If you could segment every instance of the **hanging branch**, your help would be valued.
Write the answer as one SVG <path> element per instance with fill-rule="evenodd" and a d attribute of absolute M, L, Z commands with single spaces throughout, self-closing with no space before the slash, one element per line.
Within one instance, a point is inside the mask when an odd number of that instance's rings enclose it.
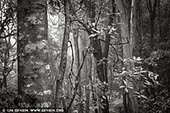
<path fill-rule="evenodd" d="M 75 76 L 74 72 L 73 71 L 74 58 L 74 55 L 73 52 L 74 54 L 73 49 L 72 42 L 71 41 L 67 41 L 71 44 L 70 45 L 72 53 L 72 57 L 71 66 L 70 73 Z"/>
<path fill-rule="evenodd" d="M 67 110 L 69 110 L 75 98 L 76 94 L 76 92 L 78 88 L 80 81 L 77 81 L 80 75 L 81 70 L 84 64 L 86 56 L 88 52 L 88 50 L 84 50 L 82 53 L 84 54 L 82 54 L 83 56 L 83 60 L 80 66 L 76 75 L 75 89 L 74 93 L 69 104 L 67 108 Z"/>
<path fill-rule="evenodd" d="M 73 55 L 74 51 L 73 53 L 73 47 L 71 41 L 69 41 L 72 53 L 72 55 L 71 68 L 69 74 L 69 80 L 71 84 L 71 86 L 74 90 L 76 88 L 74 87 L 71 79 L 71 75 L 73 75 L 75 78 L 76 76 L 73 71 L 74 57 L 74 53 Z M 78 94 L 78 93 L 77 92 L 77 94 Z"/>

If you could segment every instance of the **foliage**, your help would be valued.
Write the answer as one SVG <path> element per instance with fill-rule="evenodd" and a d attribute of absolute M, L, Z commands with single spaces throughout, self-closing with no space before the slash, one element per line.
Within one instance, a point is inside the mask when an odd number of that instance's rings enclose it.
<path fill-rule="evenodd" d="M 112 58 L 101 58 L 97 65 L 107 62 L 111 68 L 108 72 L 109 83 L 102 83 L 97 80 L 95 67 L 92 67 L 93 74 L 88 78 L 84 78 L 87 72 L 79 74 L 75 74 L 75 64 L 73 60 L 74 58 L 74 48 L 68 49 L 68 57 L 66 73 L 67 76 L 64 79 L 63 95 L 64 101 L 70 108 L 77 109 L 81 103 L 85 111 L 86 102 L 89 101 L 90 105 L 89 104 L 90 111 L 94 111 L 105 104 L 98 102 L 106 97 L 99 98 L 98 95 L 102 92 L 99 90 L 108 87 L 108 91 L 106 94 L 108 97 L 111 111 L 119 112 L 123 111 L 123 93 L 132 94 L 131 98 L 138 98 L 139 106 L 139 112 L 154 113 L 166 113 L 170 112 L 170 75 L 169 77 L 170 69 L 170 34 L 169 30 L 170 26 L 169 21 L 170 10 L 169 5 L 170 7 L 169 1 L 161 1 L 159 5 L 161 5 L 155 9 L 156 17 L 154 21 L 154 47 L 150 47 L 151 25 L 150 27 L 152 12 L 148 12 L 147 2 L 151 2 L 151 0 L 143 1 L 138 0 L 136 6 L 136 22 L 134 26 L 136 30 L 135 39 L 135 45 L 133 49 L 133 55 L 138 56 L 131 59 L 124 59 L 120 58 L 122 50 L 118 50 L 117 46 L 124 46 L 118 41 L 123 39 L 120 28 L 122 23 L 120 23 L 122 12 L 116 12 L 116 25 L 109 25 L 109 18 L 113 16 L 111 12 L 111 5 L 109 0 L 104 1 L 96 0 L 70 0 L 70 12 L 69 19 L 71 19 L 71 25 L 70 38 L 74 33 L 75 28 L 79 30 L 80 37 L 84 40 L 88 40 L 88 42 L 82 41 L 80 45 L 85 43 L 89 43 L 90 39 L 97 38 L 94 40 L 100 40 L 103 50 L 105 43 L 108 43 L 111 47 L 109 53 Z M 1 0 L 2 6 L 0 10 L 1 15 L 0 40 L 0 107 L 17 107 L 16 101 L 20 101 L 22 102 L 27 101 L 30 103 L 38 100 L 32 95 L 24 95 L 24 97 L 16 96 L 16 91 L 8 89 L 1 88 L 3 80 L 7 81 L 3 78 L 7 77 L 8 84 L 6 88 L 12 88 L 16 89 L 16 71 L 16 15 L 15 0 Z M 64 8 L 65 1 L 59 0 L 48 0 L 49 5 L 48 10 L 48 32 L 49 40 L 50 60 L 53 68 L 51 71 L 54 79 L 52 85 L 54 85 L 56 73 L 58 72 L 57 67 L 59 64 L 58 57 L 61 56 L 61 40 L 63 36 L 64 28 Z M 90 99 L 87 100 L 84 90 L 82 97 L 78 95 L 78 85 L 85 89 L 88 88 L 90 95 Z M 41 45 L 29 44 L 28 49 L 42 48 Z M 94 22 L 91 21 L 90 14 L 91 10 L 90 7 L 94 7 Z M 105 42 L 106 36 L 109 34 L 111 38 L 110 42 Z M 130 4 L 130 1 L 124 1 L 125 9 L 129 8 L 126 3 Z M 95 51 L 93 47 L 87 47 L 92 54 Z M 76 80 L 77 76 L 82 76 L 83 80 L 81 81 Z M 36 18 L 27 18 L 35 23 Z M 82 81 L 87 81 L 83 79 L 89 80 L 85 85 Z M 88 64 L 86 61 L 82 61 L 82 67 L 84 62 Z M 80 51 L 85 49 L 80 47 Z M 115 69 L 115 64 L 119 68 Z M 116 63 L 119 59 L 120 64 Z M 158 0 L 152 0 L 153 3 Z M 89 36 L 86 35 L 88 31 Z M 143 60 L 139 57 L 145 58 Z M 46 69 L 42 69 L 43 72 Z"/>
<path fill-rule="evenodd" d="M 158 113 L 156 112 L 163 113 L 170 113 L 169 109 L 170 107 L 168 103 L 170 98 L 169 93 L 170 89 L 169 84 L 170 80 L 169 76 L 170 70 L 170 50 L 169 52 L 170 47 L 170 43 L 169 36 L 170 36 L 169 31 L 169 25 L 170 27 L 169 20 L 169 13 L 168 13 L 170 9 L 168 8 L 170 4 L 169 5 L 169 1 L 157 1 L 158 7 L 157 5 L 156 14 L 156 18 L 154 22 L 154 30 L 155 28 L 154 39 L 156 44 L 154 47 L 150 47 L 147 43 L 154 43 L 149 41 L 150 35 L 151 34 L 150 29 L 150 15 L 148 10 L 146 6 L 146 2 L 140 1 L 139 0 L 137 5 L 138 9 L 138 13 L 137 26 L 137 31 L 136 46 L 134 49 L 134 54 L 147 59 L 145 59 L 145 64 L 143 64 L 143 67 L 148 70 L 153 72 L 159 74 L 158 78 L 157 79 L 160 84 L 159 86 L 155 87 L 154 91 L 155 92 L 149 95 L 147 100 L 139 100 L 140 105 L 140 113 L 146 112 L 147 113 Z M 150 48 L 155 48 L 155 50 L 151 51 L 148 49 L 152 49 Z M 156 0 L 151 1 L 155 3 Z M 146 1 L 150 3 L 150 0 Z"/>
<path fill-rule="evenodd" d="M 122 60 L 123 63 L 122 72 L 114 72 L 114 86 L 110 86 L 113 88 L 116 84 L 120 89 L 119 91 L 117 88 L 117 92 L 123 96 L 124 93 L 128 94 L 131 99 L 133 100 L 133 98 L 138 98 L 139 101 L 144 101 L 148 100 L 150 94 L 152 94 L 151 90 L 156 88 L 160 85 L 159 84 L 157 79 L 159 75 L 148 70 L 143 68 L 143 64 L 145 64 L 145 61 L 139 57 L 135 57 L 132 59 L 126 59 Z M 119 101 L 117 104 L 113 103 L 114 108 L 118 110 L 118 109 L 122 111 L 123 103 L 124 102 L 119 103 Z M 150 92 L 147 92 L 148 91 Z"/>
<path fill-rule="evenodd" d="M 164 89 L 162 90 L 161 91 L 161 92 L 154 97 L 155 96 L 150 96 L 149 98 L 145 100 L 141 100 L 139 101 L 140 103 L 139 107 L 140 111 L 139 113 L 144 113 L 142 112 L 149 113 L 169 113 L 170 111 L 170 95 L 168 90 Z"/>
<path fill-rule="evenodd" d="M 13 89 L 7 91 L 7 90 L 3 88 L 4 89 L 0 89 L 0 108 L 7 108 L 11 107 L 9 108 L 16 107 L 14 103 L 14 100 L 16 96 L 17 92 L 15 90 L 11 90 Z"/>
<path fill-rule="evenodd" d="M 164 85 L 167 85 L 168 88 L 168 84 L 170 79 L 168 74 L 170 69 L 170 51 L 166 50 L 160 50 L 152 52 L 151 56 L 147 59 L 147 61 L 152 70 L 162 75 L 159 77 L 159 81 Z"/>
<path fill-rule="evenodd" d="M 158 80 L 160 84 L 155 90 L 155 95 L 150 95 L 148 99 L 140 101 L 140 105 L 141 113 L 144 111 L 147 113 L 159 112 L 160 113 L 166 113 L 170 112 L 170 95 L 169 88 L 170 90 L 169 84 L 170 80 L 169 76 L 170 64 L 170 54 L 169 50 L 168 50 L 164 48 L 168 46 L 164 43 L 164 45 L 163 46 L 161 42 L 160 46 L 162 46 L 160 50 L 152 52 L 152 53 L 148 59 L 146 61 L 148 64 L 149 69 L 155 72 L 159 73 L 160 77 L 159 75 Z"/>
<path fill-rule="evenodd" d="M 1 16 L 0 19 L 1 23 L 0 32 L 0 80 L 1 78 L 0 85 L 1 83 L 0 87 L 6 87 L 7 89 L 7 77 L 12 73 L 10 72 L 16 73 L 16 11 L 15 0 L 3 0 L 0 2 L 1 6 L 0 11 Z"/>

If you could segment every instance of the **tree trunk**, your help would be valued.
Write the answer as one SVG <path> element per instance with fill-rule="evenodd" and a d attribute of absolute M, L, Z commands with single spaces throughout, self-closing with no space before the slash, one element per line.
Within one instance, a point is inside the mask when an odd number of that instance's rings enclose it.
<path fill-rule="evenodd" d="M 79 47 L 79 43 L 78 39 L 79 37 L 78 32 L 79 32 L 77 28 L 75 30 L 74 28 L 73 35 L 74 43 L 75 53 L 76 67 L 76 72 L 77 74 L 80 66 L 80 60 Z M 80 87 L 78 89 L 79 95 L 80 101 L 79 99 L 80 102 L 79 109 L 78 113 L 82 113 L 83 111 L 83 106 L 81 101 L 82 97 L 82 95 L 81 82 L 78 87 Z M 81 81 L 81 75 L 79 75 L 78 80 L 79 81 Z"/>
<path fill-rule="evenodd" d="M 56 85 L 56 95 L 55 97 L 56 105 L 54 106 L 58 107 L 62 107 L 66 105 L 60 106 L 64 103 L 60 103 L 62 102 L 61 100 L 62 94 L 63 96 L 62 89 L 62 85 L 64 78 L 66 68 L 67 60 L 67 59 L 68 43 L 70 35 L 70 24 L 71 26 L 70 19 L 70 2 L 69 0 L 65 0 L 64 5 L 65 18 L 65 22 L 64 35 L 62 45 L 61 58 L 59 68 L 59 76 L 57 76 Z M 63 109 L 67 110 L 65 108 Z M 68 111 L 64 111 L 66 112 Z"/>
<path fill-rule="evenodd" d="M 141 27 L 143 23 L 142 24 L 142 20 L 141 15 L 142 17 L 141 12 L 141 0 L 136 0 L 135 7 L 134 5 L 135 15 L 134 13 L 135 19 L 136 24 L 134 28 L 135 29 L 137 29 L 133 32 L 135 32 L 135 37 L 136 35 L 135 41 L 133 53 L 133 55 L 138 57 L 139 56 L 143 56 L 142 53 L 142 36 L 143 36 L 142 32 Z"/>
<path fill-rule="evenodd" d="M 123 45 L 123 58 L 126 59 L 132 58 L 133 54 L 132 53 L 134 45 L 135 37 L 135 25 L 136 23 L 134 17 L 135 16 L 134 13 L 136 9 L 134 9 L 136 4 L 135 0 L 130 1 L 129 0 L 127 4 L 125 1 L 123 1 L 121 2 L 117 0 L 117 4 L 120 11 L 122 15 L 121 16 L 121 32 L 122 37 L 126 40 L 122 40 L 124 44 L 125 43 L 127 43 Z M 125 111 L 127 113 L 138 113 L 138 105 L 137 98 L 134 94 L 134 90 L 129 90 L 129 92 L 128 93 L 124 92 L 123 97 L 124 98 L 123 100 Z M 131 64 L 127 66 L 127 70 L 132 69 L 133 65 L 134 64 Z M 129 9 L 130 7 L 130 11 Z"/>
<path fill-rule="evenodd" d="M 8 73 L 7 75 L 8 71 L 8 67 L 9 57 L 9 49 L 7 48 L 9 48 L 7 43 L 8 43 L 6 39 L 5 41 L 6 45 L 6 49 L 4 53 L 4 57 L 3 61 L 4 65 L 2 75 L 3 75 L 2 88 L 3 86 L 6 90 L 7 88 L 7 79 Z"/>
<path fill-rule="evenodd" d="M 150 51 L 154 50 L 155 48 L 155 41 L 154 37 L 155 29 L 155 24 L 156 14 L 157 10 L 158 0 L 154 0 L 153 5 L 151 0 L 146 0 L 147 2 L 147 6 L 150 16 L 150 41 L 149 39 L 150 47 Z"/>
<path fill-rule="evenodd" d="M 91 45 L 93 49 L 94 49 L 93 54 L 94 57 L 96 62 L 96 66 L 97 76 L 99 84 L 101 83 L 102 85 L 102 87 L 99 86 L 98 88 L 99 92 L 98 90 L 98 95 L 97 99 L 99 103 L 99 104 L 98 108 L 99 107 L 98 111 L 96 108 L 95 111 L 96 113 L 98 112 L 105 113 L 109 113 L 109 104 L 106 93 L 108 89 L 107 86 L 108 81 L 107 76 L 108 75 L 104 75 L 108 73 L 106 72 L 108 71 L 104 70 L 104 65 L 103 65 L 104 63 L 100 61 L 103 60 L 103 56 L 102 51 L 101 43 L 97 36 L 93 37 L 91 37 L 90 40 Z M 85 5 L 87 8 L 88 12 L 88 16 L 90 20 L 90 21 L 92 24 L 95 23 L 95 15 L 96 17 L 95 8 L 95 4 L 94 2 L 96 1 L 87 1 L 86 0 Z M 106 50 L 109 50 L 108 43 L 107 43 L 105 47 L 106 51 L 105 52 L 105 57 L 107 57 L 108 51 Z M 111 38 L 107 37 L 107 41 L 111 40 L 109 39 Z M 89 35 L 93 34 L 93 32 L 90 32 Z M 107 69 L 107 66 L 105 66 L 105 69 Z"/>
<path fill-rule="evenodd" d="M 91 54 L 87 54 L 87 55 L 83 69 L 82 74 L 82 78 L 85 78 L 85 83 L 81 83 L 84 85 L 84 92 L 83 94 L 86 99 L 85 104 L 85 113 L 89 113 L 90 111 L 90 94 L 91 92 L 90 87 L 92 86 L 90 86 L 92 79 L 92 59 Z M 80 35 L 80 40 L 81 38 L 80 43 L 81 41 L 80 46 L 80 50 L 83 51 L 85 47 L 86 48 L 89 44 L 89 40 L 87 39 L 88 35 L 86 31 L 82 31 Z"/>
<path fill-rule="evenodd" d="M 48 33 L 47 12 L 47 5 L 46 0 L 19 0 L 17 1 L 18 5 L 17 15 L 18 27 L 17 49 L 18 55 L 18 94 L 23 96 L 26 95 L 31 95 L 30 98 L 29 98 L 25 100 L 26 104 L 22 103 L 21 107 L 25 107 L 29 104 L 29 107 L 49 107 L 51 102 L 50 101 L 50 96 L 52 91 L 48 89 L 47 85 L 51 83 L 50 82 L 48 78 L 51 77 L 50 74 L 50 66 L 48 63 L 48 49 L 47 45 L 48 41 Z M 32 97 L 33 98 L 31 102 L 29 101 Z M 22 97 L 25 98 L 27 97 Z"/>
<path fill-rule="evenodd" d="M 93 90 L 92 81 L 92 59 L 91 54 L 90 54 L 87 59 L 87 67 L 86 67 L 88 70 L 88 72 L 86 76 L 87 84 L 86 86 L 88 87 L 84 87 L 87 89 L 85 89 L 86 101 L 86 113 L 89 113 L 90 109 L 89 110 L 90 104 L 90 88 L 91 86 L 92 91 Z M 90 85 L 89 87 L 88 85 L 90 84 Z M 94 100 L 94 97 L 93 98 Z"/>
<path fill-rule="evenodd" d="M 159 39 L 158 37 L 156 44 L 157 42 L 157 48 L 158 46 L 158 42 L 162 41 L 160 40 L 162 36 L 162 29 L 161 16 L 161 7 L 160 9 L 161 5 L 161 1 L 159 0 L 158 1 L 158 16 L 159 30 Z"/>
<path fill-rule="evenodd" d="M 116 0 L 116 5 L 117 5 L 121 15 L 120 19 L 121 25 L 121 34 L 123 46 L 123 58 L 132 58 L 132 40 L 130 34 L 130 14 L 131 8 L 130 8 L 131 6 L 130 1 L 122 1 Z"/>
<path fill-rule="evenodd" d="M 96 61 L 96 65 L 97 77 L 99 81 L 100 84 L 101 82 L 103 86 L 101 88 L 100 86 L 98 87 L 99 93 L 98 95 L 99 103 L 103 105 L 101 106 L 103 107 L 99 106 L 99 111 L 102 113 L 109 113 L 109 105 L 108 100 L 106 94 L 108 87 L 107 89 L 107 84 L 105 84 L 109 81 L 107 79 L 107 75 L 105 75 L 104 71 L 104 66 L 102 62 L 101 64 L 101 60 L 103 59 L 102 55 L 102 51 L 101 44 L 99 39 L 96 38 L 98 37 L 95 37 L 91 38 L 91 44 L 94 50 L 93 54 Z"/>

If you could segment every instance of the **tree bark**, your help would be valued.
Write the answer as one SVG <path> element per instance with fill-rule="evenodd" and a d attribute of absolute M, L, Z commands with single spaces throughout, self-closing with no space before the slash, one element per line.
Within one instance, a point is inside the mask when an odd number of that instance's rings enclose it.
<path fill-rule="evenodd" d="M 80 61 L 79 46 L 79 40 L 78 42 L 79 35 L 78 34 L 79 32 L 77 28 L 75 28 L 73 32 L 74 45 L 75 51 L 76 66 L 76 72 L 77 74 L 80 66 Z M 82 95 L 81 82 L 78 87 L 80 87 L 78 89 L 80 101 L 79 99 L 80 102 L 79 109 L 79 111 L 77 112 L 82 113 L 83 111 L 83 106 L 81 101 L 82 97 Z M 79 81 L 81 81 L 81 75 L 79 75 L 78 80 Z"/>
<path fill-rule="evenodd" d="M 50 101 L 50 96 L 52 91 L 47 88 L 49 87 L 47 87 L 50 82 L 48 78 L 51 77 L 50 74 L 50 66 L 48 63 L 48 45 L 47 47 L 48 39 L 48 33 L 47 12 L 47 5 L 46 0 L 19 0 L 17 1 L 18 5 L 17 13 L 18 31 L 17 38 L 18 66 L 18 94 L 23 96 L 26 95 L 31 95 L 31 97 L 36 97 L 31 101 L 33 102 L 26 102 L 26 105 L 22 103 L 21 107 L 25 107 L 29 104 L 29 107 L 49 107 L 51 102 Z M 47 91 L 49 93 L 44 93 Z M 22 97 L 25 98 L 27 97 Z"/>
<path fill-rule="evenodd" d="M 71 26 L 70 17 L 70 2 L 69 0 L 65 0 L 64 3 L 65 20 L 65 22 L 64 35 L 62 45 L 61 58 L 59 68 L 59 76 L 57 76 L 56 85 L 56 94 L 55 98 L 57 99 L 55 99 L 56 103 L 55 106 L 58 107 L 62 107 L 66 105 L 60 106 L 64 103 L 60 103 L 62 102 L 61 100 L 62 94 L 63 96 L 62 89 L 62 85 L 64 78 L 66 68 L 67 60 L 67 59 L 68 43 L 70 35 L 70 24 Z M 66 109 L 65 107 L 64 110 L 66 110 Z M 64 111 L 66 112 L 68 111 Z"/>
<path fill-rule="evenodd" d="M 90 109 L 89 110 L 90 104 L 90 88 L 91 86 L 92 91 L 93 89 L 93 87 L 92 84 L 93 86 L 92 81 L 92 59 L 91 54 L 90 54 L 87 59 L 87 67 L 86 67 L 88 70 L 88 72 L 86 76 L 87 84 L 86 86 L 88 87 L 84 87 L 87 89 L 85 89 L 86 101 L 86 113 L 89 113 Z M 89 87 L 88 85 L 90 84 L 90 85 Z M 94 100 L 94 97 L 93 98 Z"/>
<path fill-rule="evenodd" d="M 151 0 L 146 0 L 147 4 L 147 6 L 150 16 L 150 38 L 149 42 L 150 46 L 150 51 L 154 50 L 155 48 L 155 41 L 154 37 L 155 29 L 155 23 L 157 8 L 158 4 L 158 0 L 154 0 L 153 5 Z"/>
<path fill-rule="evenodd" d="M 133 54 L 133 50 L 135 38 L 135 22 L 134 15 L 135 17 L 134 13 L 136 9 L 135 10 L 136 0 L 128 1 L 128 3 L 123 3 L 126 1 L 119 1 L 117 0 L 117 5 L 121 13 L 121 32 L 122 37 L 126 40 L 122 40 L 124 44 L 125 43 L 127 43 L 123 45 L 123 57 L 124 59 L 128 59 L 132 58 Z M 123 101 L 125 110 L 126 113 L 137 113 L 138 111 L 138 105 L 137 98 L 134 94 L 134 92 L 133 90 L 129 90 L 129 91 L 127 94 L 124 90 L 123 99 L 124 97 Z M 127 66 L 127 70 L 132 69 L 133 65 L 134 64 L 131 64 Z M 129 9 L 130 7 L 130 11 Z"/>
<path fill-rule="evenodd" d="M 101 44 L 100 39 L 99 41 L 98 36 L 94 36 L 96 37 L 91 37 L 90 40 L 91 45 L 93 49 L 94 49 L 93 54 L 94 57 L 96 62 L 96 66 L 97 76 L 99 84 L 102 83 L 103 86 L 101 87 L 99 86 L 98 88 L 99 92 L 98 90 L 98 95 L 97 99 L 99 103 L 100 104 L 102 105 L 102 108 L 99 104 L 98 108 L 99 107 L 98 111 L 96 108 L 95 111 L 96 113 L 98 112 L 105 113 L 109 113 L 109 104 L 106 93 L 108 88 L 107 89 L 108 78 L 107 80 L 107 75 L 104 74 L 107 74 L 107 71 L 103 69 L 108 69 L 106 65 L 105 68 L 104 67 L 103 62 L 100 61 L 103 60 L 103 56 Z M 89 1 L 89 0 L 84 3 L 87 8 L 88 13 L 88 17 L 90 21 L 92 24 L 95 23 L 95 18 L 96 14 L 95 11 L 95 7 L 96 7 L 94 2 L 96 1 Z M 106 50 L 109 50 L 108 43 L 107 43 L 105 47 L 106 51 L 105 49 L 105 57 L 109 56 L 108 55 L 108 51 Z M 95 32 L 90 32 L 89 35 L 93 34 Z M 107 41 L 111 40 L 109 39 L 111 38 L 107 37 Z M 95 27 L 94 25 L 93 27 Z"/>
<path fill-rule="evenodd" d="M 82 83 L 84 86 L 84 91 L 83 95 L 84 95 L 86 99 L 85 100 L 85 113 L 89 113 L 90 111 L 90 96 L 91 90 L 90 90 L 92 79 L 92 67 L 93 69 L 92 64 L 92 59 L 91 54 L 87 54 L 87 55 L 83 69 L 82 73 L 82 77 L 86 79 L 85 82 L 84 84 L 84 82 Z M 83 51 L 85 47 L 86 48 L 89 44 L 89 40 L 87 39 L 87 35 L 88 35 L 86 31 L 82 31 L 80 35 L 80 40 L 81 38 L 80 43 L 81 41 L 80 46 L 80 50 Z M 93 97 L 92 98 L 93 100 Z"/>

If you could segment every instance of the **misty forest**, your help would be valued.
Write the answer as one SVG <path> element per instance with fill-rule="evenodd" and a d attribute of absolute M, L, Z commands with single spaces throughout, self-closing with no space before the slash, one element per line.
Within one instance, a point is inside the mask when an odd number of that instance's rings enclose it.
<path fill-rule="evenodd" d="M 63 109 L 63 113 L 170 113 L 170 32 L 170 0 L 0 0 L 0 109 L 5 108 L 58 108 Z"/>

